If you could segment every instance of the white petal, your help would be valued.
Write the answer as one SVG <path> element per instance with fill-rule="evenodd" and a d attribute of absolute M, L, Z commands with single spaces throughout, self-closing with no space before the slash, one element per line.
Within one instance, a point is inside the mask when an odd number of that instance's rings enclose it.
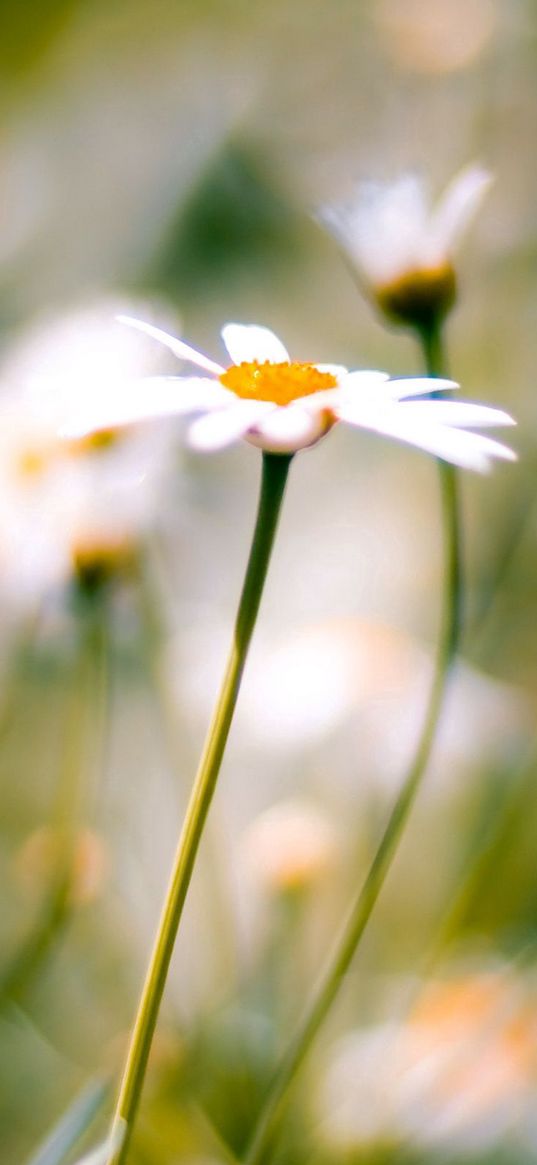
<path fill-rule="evenodd" d="M 117 316 L 118 321 L 146 334 L 157 340 L 174 353 L 179 359 L 188 361 L 218 376 L 224 372 L 224 368 L 179 339 L 152 325 L 125 315 Z"/>
<path fill-rule="evenodd" d="M 403 174 L 392 183 L 363 182 L 357 186 L 353 199 L 345 206 L 325 209 L 321 216 L 368 281 L 374 285 L 389 282 L 417 264 L 427 225 L 428 208 L 423 184 L 415 174 Z"/>
<path fill-rule="evenodd" d="M 359 370 L 351 372 L 340 381 L 339 390 L 343 397 L 351 403 L 358 401 L 377 406 L 392 402 L 394 395 L 391 389 L 392 382 L 387 373 L 375 370 Z"/>
<path fill-rule="evenodd" d="M 389 380 L 389 374 L 382 371 L 371 369 L 365 369 L 361 370 L 354 370 L 348 373 L 344 380 L 342 387 L 357 388 L 364 386 L 381 384 Z"/>
<path fill-rule="evenodd" d="M 516 424 L 513 418 L 502 410 L 470 402 L 438 400 L 409 402 L 404 402 L 405 416 L 412 416 L 418 422 L 428 422 L 445 424 L 450 426 L 467 428 L 477 427 L 511 426 Z"/>
<path fill-rule="evenodd" d="M 447 390 L 454 390 L 460 387 L 458 383 L 448 379 L 429 377 L 408 377 L 391 379 L 386 386 L 386 390 L 394 401 L 401 401 L 416 396 Z"/>
<path fill-rule="evenodd" d="M 476 213 L 493 181 L 492 175 L 481 167 L 473 165 L 462 169 L 447 187 L 436 209 L 431 216 L 428 231 L 432 261 L 449 255 L 457 245 Z"/>
<path fill-rule="evenodd" d="M 338 381 L 348 375 L 348 369 L 344 366 L 336 364 L 320 363 L 315 362 L 314 366 L 316 367 L 318 371 L 327 373 L 335 377 Z"/>
<path fill-rule="evenodd" d="M 405 442 L 461 467 L 485 472 L 489 467 L 490 459 L 496 457 L 508 460 L 516 460 L 516 455 L 507 447 L 482 435 L 430 423 L 420 423 L 404 418 L 405 406 L 391 410 L 368 410 L 346 404 L 337 410 L 340 419 L 364 428 Z"/>
<path fill-rule="evenodd" d="M 268 413 L 274 411 L 275 406 L 269 402 L 249 401 L 243 401 L 235 399 L 235 403 L 201 418 L 190 427 L 188 434 L 188 442 L 191 447 L 201 451 L 215 451 L 225 447 L 246 434 L 249 429 L 253 427 Z"/>
<path fill-rule="evenodd" d="M 311 414 L 311 412 L 317 412 L 328 409 L 332 409 L 340 400 L 344 399 L 342 394 L 342 390 L 339 386 L 332 389 L 328 389 L 319 391 L 300 398 L 296 401 L 296 406 L 305 409 Z"/>
<path fill-rule="evenodd" d="M 154 377 L 120 386 L 111 386 L 110 395 L 107 401 L 99 400 L 96 409 L 73 414 L 61 427 L 59 436 L 71 438 L 80 437 L 92 432 L 121 427 L 161 417 L 186 414 L 190 412 L 217 409 L 235 399 L 233 395 L 213 380 L 204 378 Z"/>
<path fill-rule="evenodd" d="M 255 431 L 247 433 L 247 441 L 267 451 L 278 453 L 293 453 L 314 443 L 327 433 L 331 423 L 320 409 L 316 412 L 308 411 L 297 404 L 287 407 L 279 407 L 255 426 Z"/>
<path fill-rule="evenodd" d="M 386 400 L 386 389 L 389 384 L 389 374 L 374 370 L 361 370 L 351 372 L 340 381 L 339 390 L 343 397 L 351 402 L 361 400 L 377 404 Z"/>
<path fill-rule="evenodd" d="M 267 361 L 274 363 L 288 362 L 290 358 L 287 350 L 275 334 L 268 328 L 256 325 L 243 325 L 229 322 L 222 330 L 222 338 L 233 363 L 237 364 L 256 361 L 260 363 Z"/>

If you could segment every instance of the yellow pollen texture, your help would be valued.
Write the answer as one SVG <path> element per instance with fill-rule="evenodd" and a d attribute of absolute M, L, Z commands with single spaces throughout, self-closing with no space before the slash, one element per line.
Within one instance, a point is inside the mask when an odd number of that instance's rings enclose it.
<path fill-rule="evenodd" d="M 246 362 L 231 367 L 218 377 L 221 384 L 243 399 L 269 402 L 281 406 L 285 406 L 303 397 L 337 387 L 336 377 L 331 373 L 320 371 L 312 364 L 291 362 L 273 363 L 268 361 L 263 363 L 255 362 Z"/>

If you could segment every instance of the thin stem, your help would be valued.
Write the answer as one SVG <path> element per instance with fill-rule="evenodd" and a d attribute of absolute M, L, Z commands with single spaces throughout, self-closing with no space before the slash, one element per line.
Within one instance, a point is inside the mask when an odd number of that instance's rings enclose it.
<path fill-rule="evenodd" d="M 429 327 L 424 327 L 417 330 L 417 335 L 421 347 L 427 374 L 432 377 L 446 376 L 447 372 L 447 362 L 444 349 L 442 329 L 440 325 L 433 325 Z"/>
<path fill-rule="evenodd" d="M 166 634 L 162 613 L 167 604 L 164 600 L 172 582 L 163 577 L 163 569 L 158 560 L 158 547 L 154 542 L 146 544 L 145 553 L 139 556 L 137 576 L 143 632 L 142 639 L 144 661 L 150 672 L 151 692 L 163 734 L 172 773 L 183 795 L 185 791 L 184 770 L 189 767 L 191 756 L 191 737 L 171 688 L 166 670 L 162 665 L 162 647 Z M 218 951 L 218 963 L 214 970 L 220 981 L 235 981 L 238 974 L 238 954 L 233 922 L 230 896 L 229 875 L 221 845 L 221 832 L 214 805 L 205 830 L 205 859 L 202 871 L 206 921 L 213 937 L 213 949 Z"/>
<path fill-rule="evenodd" d="M 154 1031 L 179 924 L 205 822 L 216 784 L 236 704 L 248 650 L 258 612 L 276 532 L 291 460 L 290 456 L 264 453 L 261 486 L 256 525 L 237 616 L 233 640 L 221 688 L 193 787 L 177 849 L 173 870 L 134 1026 L 114 1119 L 114 1127 L 121 1138 L 121 1146 L 110 1156 L 108 1165 L 122 1165 L 126 1158 L 144 1079 Z"/>
<path fill-rule="evenodd" d="M 506 854 L 514 851 L 528 805 L 528 795 L 534 787 L 537 767 L 537 751 L 534 740 L 518 765 L 511 769 L 508 782 L 502 767 L 497 773 L 487 775 L 487 799 L 480 813 L 465 854 L 461 862 L 460 875 L 452 891 L 447 909 L 426 960 L 427 974 L 433 969 L 455 938 L 459 936 L 471 919 L 474 908 L 479 905 L 487 894 L 487 889 L 498 882 L 497 871 Z"/>
<path fill-rule="evenodd" d="M 74 679 L 70 676 L 66 728 L 51 828 L 52 836 L 55 843 L 54 863 L 49 884 L 33 926 L 7 965 L 0 970 L 0 1008 L 10 999 L 20 999 L 35 977 L 60 937 L 73 912 L 74 853 L 81 816 L 81 802 L 86 791 L 83 779 L 90 776 L 90 758 L 94 757 L 104 734 L 102 707 L 105 686 L 103 657 L 105 648 L 102 611 L 98 608 L 81 611 L 77 622 L 78 648 L 77 668 Z"/>
<path fill-rule="evenodd" d="M 455 656 L 461 636 L 463 621 L 463 594 L 461 528 L 459 515 L 458 478 L 456 467 L 440 459 L 438 463 L 443 500 L 443 515 L 445 534 L 445 568 L 453 603 L 450 655 Z M 425 366 L 428 375 L 432 378 L 446 376 L 448 369 L 444 347 L 442 330 L 440 326 L 421 329 L 418 334 L 422 348 Z"/>
<path fill-rule="evenodd" d="M 260 1165 L 269 1147 L 277 1121 L 282 1111 L 290 1089 L 345 979 L 390 868 L 427 767 L 440 717 L 450 666 L 455 656 L 461 628 L 461 588 L 460 541 L 456 474 L 451 466 L 439 461 L 443 518 L 445 563 L 443 609 L 434 678 L 424 722 L 416 750 L 364 883 L 358 893 L 331 953 L 326 962 L 293 1037 L 277 1069 L 244 1157 L 245 1165 Z M 441 355 L 440 334 L 423 337 L 423 347 L 429 375 L 439 375 Z"/>

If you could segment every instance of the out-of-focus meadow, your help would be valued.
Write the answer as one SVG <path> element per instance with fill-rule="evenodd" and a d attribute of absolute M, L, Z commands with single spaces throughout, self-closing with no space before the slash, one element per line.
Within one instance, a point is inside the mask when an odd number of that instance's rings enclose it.
<path fill-rule="evenodd" d="M 273 1149 L 276 1161 L 533 1161 L 537 1153 L 537 567 L 535 486 L 537 459 L 537 157 L 537 20 L 532 0 L 394 0 L 254 3 L 171 0 L 37 0 L 4 8 L 0 44 L 0 383 L 7 411 L 0 439 L 0 880 L 0 1159 L 8 1165 L 26 1160 L 80 1093 L 96 1114 L 68 1161 L 104 1136 L 184 808 L 224 662 L 254 515 L 261 455 L 245 443 L 209 457 L 186 450 L 182 421 L 163 422 L 53 455 L 49 447 L 53 393 L 109 395 L 117 378 L 176 372 L 174 357 L 114 320 L 119 311 L 151 320 L 221 360 L 219 329 L 227 320 L 264 323 L 279 333 L 297 358 L 327 360 L 409 375 L 421 373 L 420 351 L 407 334 L 387 329 L 360 293 L 337 247 L 314 219 L 320 205 L 348 197 L 354 181 L 419 170 L 437 193 L 462 164 L 478 159 L 496 178 L 460 258 L 460 298 L 448 325 L 450 370 L 467 398 L 497 403 L 516 415 L 517 466 L 499 465 L 488 478 L 463 474 L 467 590 L 464 644 L 423 791 L 358 957 L 296 1087 Z M 176 950 L 131 1153 L 132 1165 L 235 1161 L 244 1149 L 281 1048 L 372 854 L 417 737 L 430 682 L 442 579 L 438 483 L 431 457 L 343 426 L 296 462 L 239 706 Z"/>

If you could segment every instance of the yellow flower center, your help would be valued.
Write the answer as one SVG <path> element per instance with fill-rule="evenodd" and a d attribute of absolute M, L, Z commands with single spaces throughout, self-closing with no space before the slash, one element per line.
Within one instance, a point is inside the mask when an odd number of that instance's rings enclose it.
<path fill-rule="evenodd" d="M 20 451 L 16 459 L 15 466 L 15 471 L 17 476 L 22 479 L 35 479 L 45 472 L 50 466 L 55 454 L 55 449 L 45 446 L 40 447 L 36 446 L 28 446 Z"/>
<path fill-rule="evenodd" d="M 72 548 L 72 562 L 75 574 L 80 584 L 87 590 L 96 590 L 108 582 L 120 576 L 127 577 L 133 573 L 136 561 L 136 546 L 128 536 L 105 537 L 93 536 L 89 533 L 85 538 L 81 538 Z"/>
<path fill-rule="evenodd" d="M 413 327 L 429 327 L 443 318 L 454 304 L 456 296 L 456 282 L 454 268 L 448 262 L 437 267 L 411 270 L 389 284 L 376 288 L 377 302 L 382 311 L 398 323 Z"/>
<path fill-rule="evenodd" d="M 273 363 L 268 361 L 261 363 L 254 361 L 232 366 L 219 376 L 221 384 L 243 399 L 269 402 L 281 406 L 288 405 L 298 399 L 337 387 L 337 379 L 332 373 L 321 371 L 314 365 L 306 363 L 291 362 Z"/>
<path fill-rule="evenodd" d="M 68 452 L 75 456 L 98 453 L 116 445 L 121 439 L 121 434 L 119 430 L 114 428 L 110 428 L 91 432 L 82 437 L 70 440 L 67 445 Z"/>

